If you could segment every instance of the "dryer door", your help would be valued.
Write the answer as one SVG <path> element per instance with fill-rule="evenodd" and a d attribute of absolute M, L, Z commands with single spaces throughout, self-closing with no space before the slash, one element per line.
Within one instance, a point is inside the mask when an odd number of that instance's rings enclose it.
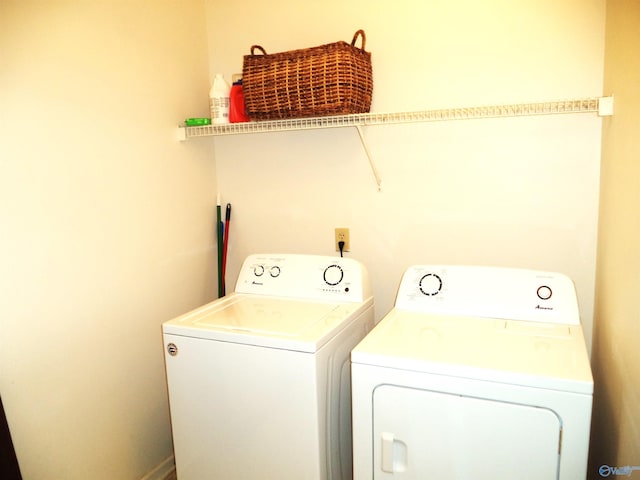
<path fill-rule="evenodd" d="M 520 478 L 535 480 L 558 479 L 561 422 L 557 415 L 549 409 L 459 395 L 387 385 L 382 385 L 375 389 L 373 397 L 374 418 L 373 437 L 374 479 L 455 479 L 494 480 Z"/>

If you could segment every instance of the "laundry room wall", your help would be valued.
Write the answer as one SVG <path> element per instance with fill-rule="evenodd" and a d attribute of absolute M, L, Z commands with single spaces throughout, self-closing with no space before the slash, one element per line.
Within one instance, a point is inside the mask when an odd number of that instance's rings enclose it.
<path fill-rule="evenodd" d="M 194 141 L 214 142 L 218 188 L 224 200 L 233 204 L 227 283 L 233 283 L 245 255 L 261 251 L 296 252 L 334 255 L 334 227 L 350 227 L 351 250 L 347 255 L 365 262 L 372 278 L 378 319 L 391 309 L 402 272 L 410 265 L 424 263 L 499 265 L 558 271 L 568 274 L 576 283 L 587 339 L 591 338 L 596 249 L 601 120 L 596 114 L 565 115 L 472 120 L 364 127 L 364 133 L 383 182 L 379 192 L 357 133 L 354 128 L 241 135 Z M 242 57 L 257 43 L 271 53 L 344 40 L 350 42 L 354 32 L 362 27 L 366 33 L 366 50 L 371 51 L 374 75 L 373 112 L 395 112 L 593 97 L 602 96 L 605 0 L 439 1 L 330 0 L 313 2 L 247 0 L 241 9 L 230 1 L 208 0 L 210 78 L 218 71 L 228 76 L 242 70 Z"/>
<path fill-rule="evenodd" d="M 640 120 L 640 0 L 607 0 L 606 48 L 604 86 L 606 92 L 616 94 L 616 115 L 604 121 L 603 132 L 601 191 L 594 326 L 593 354 L 592 359 L 595 385 L 590 468 L 590 479 L 602 478 L 598 473 L 601 466 L 619 467 L 630 466 L 640 467 L 640 360 L 637 353 L 640 342 L 640 331 L 638 327 L 638 286 L 640 282 L 640 219 L 640 181 L 640 139 L 637 134 Z"/>
<path fill-rule="evenodd" d="M 0 4 L 0 354 L 0 390 L 24 480 L 112 480 L 157 479 L 171 464 L 172 449 L 160 323 L 211 299 L 215 292 L 214 208 L 216 183 L 210 145 L 177 142 L 176 125 L 187 116 L 207 116 L 208 66 L 204 1 L 162 0 L 49 0 L 3 0 Z"/>

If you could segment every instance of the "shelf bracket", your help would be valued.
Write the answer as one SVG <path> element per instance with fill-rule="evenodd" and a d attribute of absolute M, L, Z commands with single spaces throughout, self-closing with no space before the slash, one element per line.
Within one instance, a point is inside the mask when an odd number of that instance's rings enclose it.
<path fill-rule="evenodd" d="M 364 150 L 367 157 L 378 188 L 379 193 L 381 190 L 381 183 L 382 181 L 378 170 L 369 150 L 364 134 L 360 125 L 354 125 L 358 133 Z"/>
<path fill-rule="evenodd" d="M 607 97 L 600 97 L 598 103 L 598 115 L 602 117 L 603 116 L 612 116 L 614 112 L 614 96 L 612 95 Z"/>
<path fill-rule="evenodd" d="M 179 141 L 185 141 L 187 140 L 187 136 L 186 129 L 185 127 L 178 126 L 177 130 L 176 131 L 176 140 Z"/>

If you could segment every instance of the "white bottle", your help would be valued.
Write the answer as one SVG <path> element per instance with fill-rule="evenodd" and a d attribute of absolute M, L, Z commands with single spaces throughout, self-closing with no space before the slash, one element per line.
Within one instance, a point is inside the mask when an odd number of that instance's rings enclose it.
<path fill-rule="evenodd" d="M 230 89 L 230 85 L 224 80 L 223 74 L 216 74 L 211 88 L 209 94 L 211 117 L 212 124 L 224 124 L 229 123 Z"/>

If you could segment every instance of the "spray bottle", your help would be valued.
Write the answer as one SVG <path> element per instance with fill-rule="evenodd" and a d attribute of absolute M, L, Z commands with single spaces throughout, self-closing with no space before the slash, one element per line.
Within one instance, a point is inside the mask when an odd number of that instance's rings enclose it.
<path fill-rule="evenodd" d="M 230 102 L 229 121 L 232 123 L 243 122 L 247 122 L 251 119 L 246 115 L 242 83 L 242 74 L 234 74 L 232 78 L 233 82 L 230 93 Z"/>

